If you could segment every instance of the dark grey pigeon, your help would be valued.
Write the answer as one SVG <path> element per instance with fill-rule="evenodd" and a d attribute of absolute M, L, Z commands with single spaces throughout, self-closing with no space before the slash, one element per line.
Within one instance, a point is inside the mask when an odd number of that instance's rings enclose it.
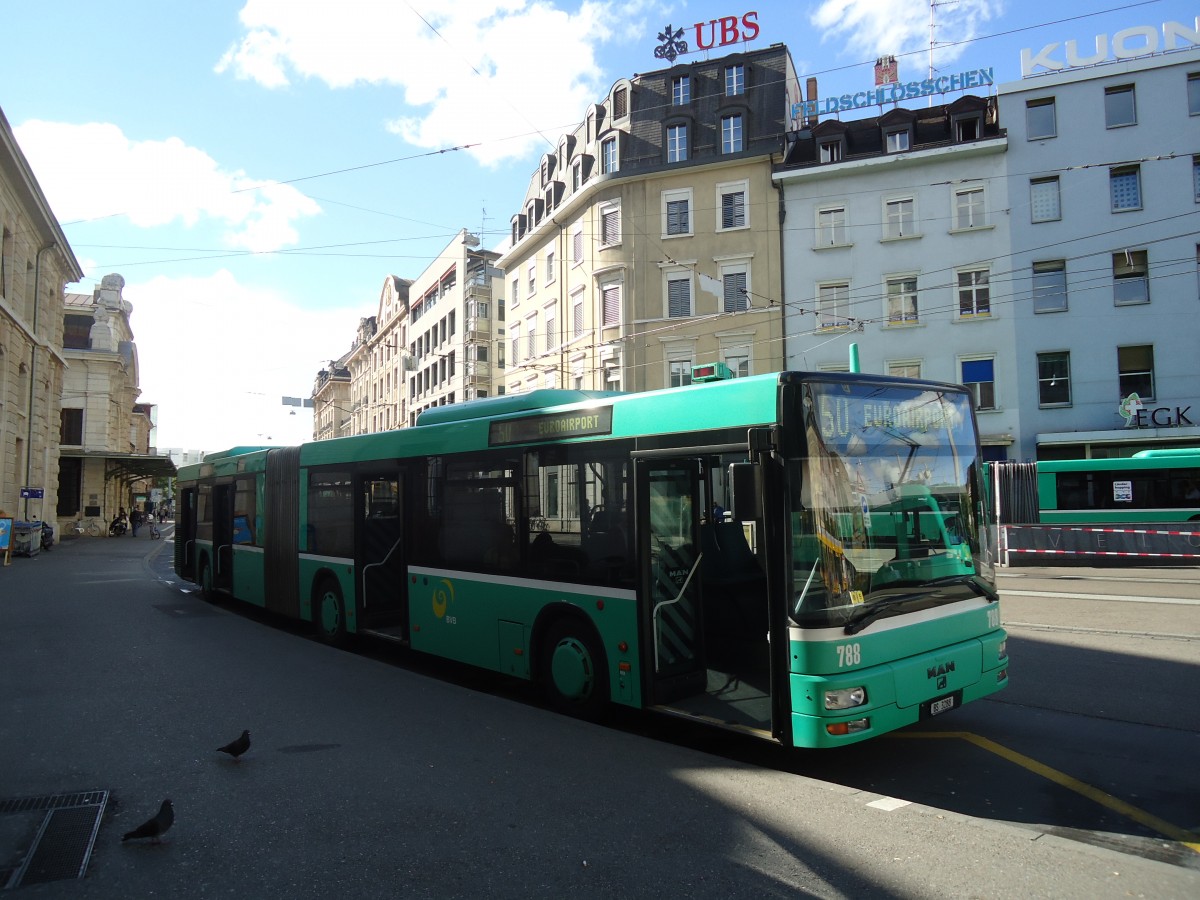
<path fill-rule="evenodd" d="M 250 748 L 250 734 L 248 730 L 244 730 L 240 737 L 221 747 L 217 748 L 218 752 L 223 752 L 231 756 L 235 761 Z"/>
<path fill-rule="evenodd" d="M 160 838 L 172 825 L 174 821 L 173 805 L 171 799 L 164 799 L 157 814 L 135 829 L 124 834 L 122 838 L 122 842 L 132 839 L 151 838 L 153 843 L 160 843 Z"/>

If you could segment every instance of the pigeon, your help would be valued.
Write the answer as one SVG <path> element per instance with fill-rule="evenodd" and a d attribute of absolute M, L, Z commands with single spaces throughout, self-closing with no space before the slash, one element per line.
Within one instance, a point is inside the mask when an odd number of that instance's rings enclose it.
<path fill-rule="evenodd" d="M 164 799 L 157 814 L 135 829 L 124 834 L 122 838 L 122 842 L 132 839 L 151 838 L 153 843 L 160 843 L 160 838 L 172 825 L 174 821 L 174 813 L 171 799 Z"/>
<path fill-rule="evenodd" d="M 238 738 L 227 744 L 217 749 L 218 752 L 223 752 L 231 756 L 235 761 L 250 748 L 250 734 L 248 730 L 244 730 Z"/>

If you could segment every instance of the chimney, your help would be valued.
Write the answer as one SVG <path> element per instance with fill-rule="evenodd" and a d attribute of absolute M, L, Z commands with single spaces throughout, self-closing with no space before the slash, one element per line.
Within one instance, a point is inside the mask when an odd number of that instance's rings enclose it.
<path fill-rule="evenodd" d="M 817 99 L 817 80 L 815 76 L 809 76 L 806 82 L 806 100 L 810 103 L 814 104 Z M 807 118 L 804 124 L 807 127 L 811 127 L 817 123 L 817 115 L 813 114 Z M 815 104 L 812 108 L 815 108 Z"/>

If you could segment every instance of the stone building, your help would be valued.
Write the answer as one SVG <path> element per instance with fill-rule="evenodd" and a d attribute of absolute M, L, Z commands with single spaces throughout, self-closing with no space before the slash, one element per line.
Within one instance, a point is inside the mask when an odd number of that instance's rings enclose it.
<path fill-rule="evenodd" d="M 60 405 L 66 361 L 62 348 L 64 286 L 83 278 L 83 273 L 4 115 L 0 111 L 0 514 L 20 518 L 52 519 L 58 506 Z M 42 491 L 42 498 L 21 498 L 24 487 Z"/>
<path fill-rule="evenodd" d="M 176 468 L 169 457 L 158 455 L 154 446 L 155 406 L 138 402 L 140 391 L 137 350 L 130 322 L 133 305 L 123 298 L 124 279 L 118 274 L 107 274 L 91 295 L 66 293 L 63 316 L 63 353 L 68 366 L 62 387 L 61 442 L 57 513 L 65 527 L 80 518 L 107 523 L 122 506 L 129 510 L 138 498 L 148 498 L 152 480 L 172 476 Z"/>
<path fill-rule="evenodd" d="M 605 99 L 587 109 L 583 121 L 545 154 L 532 177 L 521 209 L 511 220 L 511 246 L 497 262 L 504 271 L 508 359 L 503 381 L 508 393 L 546 387 L 639 391 L 690 383 L 692 365 L 723 361 L 736 376 L 775 370 L 782 364 L 781 263 L 779 196 L 771 180 L 772 157 L 778 154 L 800 88 L 787 47 L 779 44 L 713 59 L 681 59 L 672 67 L 616 81 Z"/>

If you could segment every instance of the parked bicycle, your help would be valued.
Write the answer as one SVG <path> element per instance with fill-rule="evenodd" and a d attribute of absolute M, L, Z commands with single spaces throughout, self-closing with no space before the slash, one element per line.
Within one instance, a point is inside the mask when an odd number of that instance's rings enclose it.
<path fill-rule="evenodd" d="M 77 535 L 81 535 L 86 534 L 92 537 L 98 537 L 101 533 L 101 525 L 91 518 L 86 521 L 81 518 L 75 522 L 74 530 Z"/>
<path fill-rule="evenodd" d="M 152 540 L 161 538 L 161 532 L 155 520 L 155 516 L 149 516 L 147 520 L 149 531 L 149 535 Z"/>

